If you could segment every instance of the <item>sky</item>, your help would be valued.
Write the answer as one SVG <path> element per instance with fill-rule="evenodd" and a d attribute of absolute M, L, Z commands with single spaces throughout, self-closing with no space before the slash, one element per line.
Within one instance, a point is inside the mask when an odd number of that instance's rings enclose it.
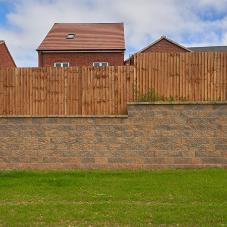
<path fill-rule="evenodd" d="M 158 39 L 162 36 L 164 36 L 186 47 L 199 46 L 218 46 L 227 45 L 227 0 L 0 0 L 0 40 L 5 40 L 7 46 L 18 67 L 38 67 L 38 55 L 36 50 L 51 28 L 54 23 L 113 23 L 124 22 L 126 51 L 125 56 L 126 60 L 130 54 L 137 52 Z"/>

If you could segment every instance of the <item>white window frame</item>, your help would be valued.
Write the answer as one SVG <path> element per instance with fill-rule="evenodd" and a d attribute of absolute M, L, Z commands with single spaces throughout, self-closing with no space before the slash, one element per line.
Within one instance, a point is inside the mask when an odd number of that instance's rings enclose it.
<path fill-rule="evenodd" d="M 93 67 L 95 63 L 98 63 L 100 67 L 101 66 L 102 66 L 103 63 L 106 63 L 108 67 L 108 62 L 93 62 Z"/>
<path fill-rule="evenodd" d="M 67 68 L 68 66 L 69 68 L 69 63 L 67 62 L 55 62 L 54 65 L 55 68 L 56 66 L 56 64 L 61 64 L 61 67 L 63 67 L 63 64 L 68 64 Z"/>

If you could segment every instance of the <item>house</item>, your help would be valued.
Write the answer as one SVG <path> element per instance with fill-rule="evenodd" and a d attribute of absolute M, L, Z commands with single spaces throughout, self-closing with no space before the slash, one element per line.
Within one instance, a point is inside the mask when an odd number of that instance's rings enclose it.
<path fill-rule="evenodd" d="M 16 65 L 7 47 L 5 43 L 5 41 L 1 40 L 0 41 L 0 68 L 3 68 L 16 67 Z"/>
<path fill-rule="evenodd" d="M 39 67 L 60 67 L 83 66 L 119 66 L 124 65 L 124 53 L 125 49 L 124 28 L 124 23 L 55 23 L 40 45 L 37 49 L 39 62 Z"/>
<path fill-rule="evenodd" d="M 166 36 L 162 36 L 162 37 L 146 47 L 136 53 L 141 53 L 158 52 L 191 52 L 193 51 L 183 46 L 175 42 L 170 39 L 166 38 Z M 130 65 L 130 60 L 132 60 L 133 56 L 132 56 L 125 60 L 125 65 Z"/>
<path fill-rule="evenodd" d="M 200 47 L 185 47 L 175 42 L 170 39 L 166 38 L 166 36 L 162 36 L 162 37 L 151 44 L 144 48 L 138 52 L 136 53 L 140 53 L 159 52 L 227 52 L 227 46 L 220 46 Z M 126 59 L 125 61 L 125 65 L 131 65 L 133 61 L 133 55 Z"/>

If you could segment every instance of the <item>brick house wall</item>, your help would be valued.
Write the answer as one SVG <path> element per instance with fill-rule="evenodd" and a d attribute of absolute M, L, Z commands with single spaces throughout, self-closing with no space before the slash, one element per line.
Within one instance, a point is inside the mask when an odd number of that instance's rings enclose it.
<path fill-rule="evenodd" d="M 108 62 L 108 66 L 120 66 L 124 65 L 124 52 L 102 52 L 104 53 L 98 52 L 90 52 L 92 53 L 83 52 L 81 53 L 77 52 L 75 53 L 43 53 L 43 67 L 54 67 L 54 63 L 57 62 L 68 62 L 70 67 L 77 66 L 93 66 L 93 62 Z M 42 57 L 40 51 L 39 54 L 39 67 L 42 67 Z"/>
<path fill-rule="evenodd" d="M 182 48 L 179 46 L 165 39 L 163 39 L 161 40 L 140 53 L 144 53 L 157 52 L 190 52 L 186 50 L 187 49 Z M 125 62 L 125 65 L 130 65 L 130 60 L 129 60 Z"/>
<path fill-rule="evenodd" d="M 159 169 L 182 168 L 211 168 L 216 167 L 227 168 L 227 102 L 170 102 L 158 103 L 128 103 L 128 116 L 118 115 L 120 116 L 46 116 L 42 117 L 16 116 L 0 116 L 0 169 L 113 169 Z"/>
<path fill-rule="evenodd" d="M 3 44 L 0 44 L 0 67 L 16 67 L 16 65 L 10 54 L 10 53 L 5 43 L 1 43 Z"/>
<path fill-rule="evenodd" d="M 169 40 L 163 39 L 153 45 L 142 52 L 141 53 L 158 52 L 190 52 L 186 50 L 185 49 L 180 47 L 180 46 L 174 44 L 174 43 L 167 41 Z"/>

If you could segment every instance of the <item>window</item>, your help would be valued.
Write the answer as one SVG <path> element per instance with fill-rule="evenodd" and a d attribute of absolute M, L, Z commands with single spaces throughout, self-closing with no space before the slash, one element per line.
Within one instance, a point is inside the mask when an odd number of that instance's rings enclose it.
<path fill-rule="evenodd" d="M 93 66 L 108 66 L 108 62 L 95 62 L 94 61 Z"/>
<path fill-rule="evenodd" d="M 67 39 L 74 39 L 75 35 L 76 34 L 68 34 L 66 38 Z"/>
<path fill-rule="evenodd" d="M 54 67 L 69 67 L 69 63 L 63 62 L 64 63 L 58 62 L 56 63 L 54 63 Z"/>

